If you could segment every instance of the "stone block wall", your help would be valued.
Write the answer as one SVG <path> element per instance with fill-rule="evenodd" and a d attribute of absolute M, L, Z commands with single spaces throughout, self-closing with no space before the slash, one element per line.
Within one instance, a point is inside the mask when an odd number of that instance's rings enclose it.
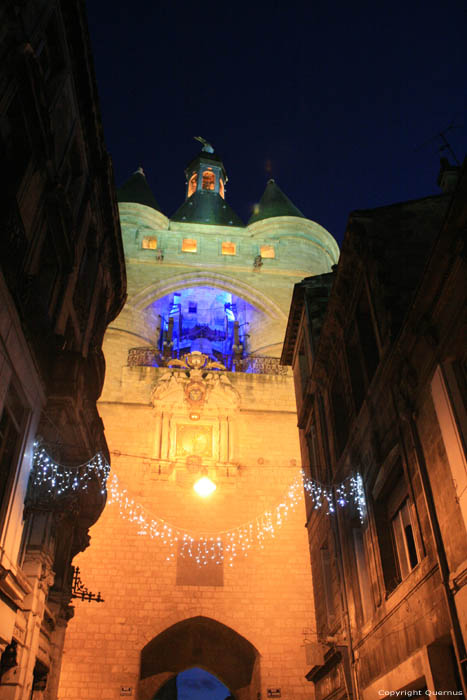
<path fill-rule="evenodd" d="M 100 591 L 106 601 L 102 605 L 77 602 L 75 616 L 70 623 L 64 655 L 59 698 L 119 698 L 120 686 L 131 686 L 136 697 L 138 687 L 140 656 L 143 647 L 160 633 L 180 621 L 199 616 L 213 619 L 236 631 L 256 648 L 259 660 L 259 686 L 264 698 L 269 687 L 281 687 L 283 698 L 306 698 L 310 691 L 306 680 L 305 631 L 313 627 L 314 611 L 303 498 L 299 488 L 297 505 L 272 536 L 266 535 L 263 550 L 258 545 L 223 566 L 223 585 L 177 585 L 177 568 L 181 565 L 175 543 L 164 545 L 159 539 L 137 534 L 142 528 L 121 516 L 118 504 L 110 503 L 91 532 L 92 546 L 76 559 L 84 584 L 94 592 Z M 217 491 L 207 500 L 200 499 L 191 488 L 195 477 L 181 462 L 160 470 L 160 461 L 153 456 L 157 414 L 149 403 L 150 389 L 159 370 L 145 367 L 147 377 L 140 382 L 140 396 L 99 404 L 112 457 L 112 471 L 132 499 L 144 508 L 147 519 L 159 518 L 191 533 L 221 533 L 253 521 L 285 500 L 288 487 L 299 476 L 298 445 L 291 381 L 288 377 L 229 374 L 245 403 L 232 418 L 236 442 L 231 467 L 218 470 Z M 207 669 L 216 674 L 216 667 Z"/>

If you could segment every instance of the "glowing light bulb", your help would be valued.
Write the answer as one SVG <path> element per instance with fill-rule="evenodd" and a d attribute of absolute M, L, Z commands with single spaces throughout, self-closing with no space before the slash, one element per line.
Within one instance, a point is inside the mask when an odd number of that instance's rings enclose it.
<path fill-rule="evenodd" d="M 195 482 L 193 487 L 196 493 L 203 498 L 208 496 L 212 494 L 216 489 L 216 485 L 208 476 L 203 476 Z"/>

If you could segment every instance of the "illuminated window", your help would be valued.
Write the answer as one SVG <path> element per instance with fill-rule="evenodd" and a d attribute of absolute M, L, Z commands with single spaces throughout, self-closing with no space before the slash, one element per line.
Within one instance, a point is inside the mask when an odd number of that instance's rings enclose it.
<path fill-rule="evenodd" d="M 219 193 L 222 198 L 226 197 L 225 196 L 224 187 L 224 183 L 221 177 L 219 180 Z"/>
<path fill-rule="evenodd" d="M 153 237 L 144 237 L 142 240 L 142 248 L 145 249 L 149 249 L 153 250 L 157 249 L 157 238 Z"/>
<path fill-rule="evenodd" d="M 236 244 L 231 242 L 222 242 L 222 255 L 236 255 Z"/>
<path fill-rule="evenodd" d="M 191 177 L 188 184 L 188 197 L 189 197 L 196 191 L 198 178 L 197 173 L 194 173 Z"/>
<path fill-rule="evenodd" d="M 204 171 L 202 177 L 202 189 L 205 190 L 211 190 L 211 191 L 215 189 L 215 175 L 213 171 L 208 169 L 209 170 Z"/>
<path fill-rule="evenodd" d="M 275 258 L 275 251 L 273 246 L 271 245 L 264 245 L 260 247 L 260 254 L 262 258 Z"/>
<path fill-rule="evenodd" d="M 183 252 L 187 252 L 196 253 L 197 251 L 197 240 L 193 239 L 183 239 L 182 244 L 182 250 Z"/>

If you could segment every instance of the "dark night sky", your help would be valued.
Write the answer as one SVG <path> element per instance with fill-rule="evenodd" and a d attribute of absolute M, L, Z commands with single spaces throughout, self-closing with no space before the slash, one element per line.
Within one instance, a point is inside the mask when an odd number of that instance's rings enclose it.
<path fill-rule="evenodd" d="M 467 117 L 466 52 L 467 6 L 464 0 L 379 2 L 328 0 L 254 2 L 189 2 L 178 0 L 88 0 L 87 7 L 107 146 L 113 158 L 117 186 L 141 164 L 163 212 L 170 216 L 184 200 L 184 166 L 200 149 L 192 137 L 199 134 L 209 140 L 223 158 L 229 177 L 226 198 L 245 222 L 271 175 L 306 216 L 324 225 L 340 242 L 350 210 L 382 205 L 437 193 L 436 179 L 439 168 L 439 139 L 418 147 L 453 123 L 461 127 L 446 134 L 460 162 L 467 152 Z"/>

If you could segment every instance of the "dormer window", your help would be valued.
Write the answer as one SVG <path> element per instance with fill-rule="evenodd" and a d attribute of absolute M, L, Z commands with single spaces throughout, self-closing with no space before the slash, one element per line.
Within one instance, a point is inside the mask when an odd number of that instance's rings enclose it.
<path fill-rule="evenodd" d="M 210 169 L 208 169 L 203 172 L 202 177 L 202 190 L 208 190 L 213 191 L 215 188 L 215 173 Z"/>
<path fill-rule="evenodd" d="M 197 173 L 195 173 L 190 177 L 188 185 L 188 197 L 189 197 L 196 191 L 197 185 L 198 177 Z"/>
<path fill-rule="evenodd" d="M 222 198 L 225 198 L 224 187 L 224 182 L 222 178 L 219 178 L 219 193 Z"/>

